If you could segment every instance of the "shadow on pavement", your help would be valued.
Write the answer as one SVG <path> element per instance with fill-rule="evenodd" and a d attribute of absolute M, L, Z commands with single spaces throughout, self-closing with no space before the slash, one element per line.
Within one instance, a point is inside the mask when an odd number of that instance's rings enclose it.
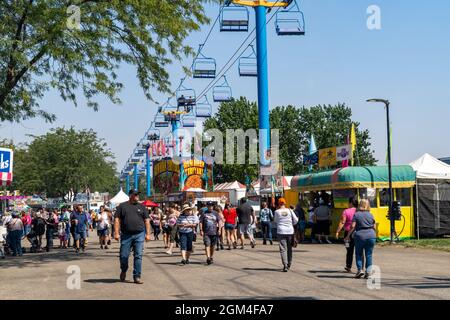
<path fill-rule="evenodd" d="M 314 273 L 314 274 L 318 273 L 333 274 L 342 274 L 346 273 L 344 274 L 348 273 L 344 271 L 328 270 L 311 270 L 307 271 L 310 273 Z"/>
<path fill-rule="evenodd" d="M 416 289 L 446 289 L 450 288 L 450 279 L 430 277 L 426 277 L 421 280 L 413 280 L 409 279 L 403 280 L 388 280 L 382 279 L 382 284 L 386 286 L 397 287 L 408 287 Z"/>
<path fill-rule="evenodd" d="M 77 255 L 75 253 L 72 249 L 55 249 L 49 252 L 31 253 L 26 253 L 21 257 L 17 257 L 7 256 L 6 259 L 2 259 L 0 262 L 2 269 L 9 268 L 15 268 L 38 267 L 44 266 L 46 264 L 57 262 L 65 262 L 80 261 L 84 259 L 95 260 L 102 260 L 106 257 L 108 257 L 111 255 L 103 254 L 93 254 L 89 252 L 88 248 L 85 253 L 81 253 Z"/>
<path fill-rule="evenodd" d="M 280 268 L 242 268 L 242 270 L 255 271 L 269 271 L 278 272 L 282 272 L 282 269 Z"/>
<path fill-rule="evenodd" d="M 86 279 L 88 280 L 84 280 L 84 282 L 92 283 L 97 284 L 97 283 L 108 284 L 118 283 L 123 282 L 119 280 L 121 279 Z M 124 283 L 132 283 L 132 281 L 124 281 Z"/>
<path fill-rule="evenodd" d="M 339 275 L 341 276 L 335 275 L 318 275 L 317 278 L 321 278 L 338 279 L 352 279 L 355 277 L 350 275 L 345 276 L 347 275 Z"/>
<path fill-rule="evenodd" d="M 180 262 L 178 261 L 176 262 L 159 262 L 154 264 L 161 265 L 166 265 L 181 266 Z M 189 265 L 206 265 L 206 263 L 198 262 L 196 262 L 190 261 Z M 186 266 L 188 266 L 187 264 Z"/>

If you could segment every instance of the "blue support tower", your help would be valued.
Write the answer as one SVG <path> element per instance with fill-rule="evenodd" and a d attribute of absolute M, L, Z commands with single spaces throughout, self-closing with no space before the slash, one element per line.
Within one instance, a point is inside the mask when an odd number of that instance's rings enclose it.
<path fill-rule="evenodd" d="M 146 175 L 147 173 L 146 180 L 146 193 L 147 197 L 150 197 L 151 195 L 151 162 L 149 154 L 149 147 L 147 147 L 146 150 Z"/>
<path fill-rule="evenodd" d="M 137 190 L 138 190 L 138 180 L 139 176 L 138 169 L 138 164 L 136 163 L 134 163 L 134 189 Z"/>
<path fill-rule="evenodd" d="M 126 178 L 126 192 L 128 196 L 130 189 L 130 175 L 131 174 L 127 173 Z"/>
<path fill-rule="evenodd" d="M 270 132 L 269 109 L 268 82 L 268 69 L 267 42 L 266 19 L 266 6 L 255 6 L 256 18 L 256 34 L 257 56 L 257 64 L 258 72 L 257 76 L 258 84 L 258 118 L 259 124 L 260 164 L 269 166 L 270 162 L 266 161 L 265 155 L 270 145 Z"/>

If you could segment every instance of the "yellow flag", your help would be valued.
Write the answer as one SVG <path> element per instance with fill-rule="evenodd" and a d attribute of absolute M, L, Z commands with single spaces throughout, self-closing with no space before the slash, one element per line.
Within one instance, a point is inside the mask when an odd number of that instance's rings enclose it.
<path fill-rule="evenodd" d="M 355 127 L 354 123 L 352 123 L 350 137 L 350 142 L 352 146 L 352 156 L 353 154 L 351 161 L 353 167 L 354 164 L 354 153 L 356 149 L 356 143 L 357 145 L 356 136 Z"/>

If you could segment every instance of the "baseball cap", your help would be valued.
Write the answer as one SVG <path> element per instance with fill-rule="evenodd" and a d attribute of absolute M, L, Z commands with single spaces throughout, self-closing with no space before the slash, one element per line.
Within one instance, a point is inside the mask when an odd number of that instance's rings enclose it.
<path fill-rule="evenodd" d="M 208 201 L 207 204 L 207 206 L 214 206 L 214 202 L 210 201 Z"/>
<path fill-rule="evenodd" d="M 132 194 L 136 195 L 139 195 L 141 192 L 135 189 L 131 189 L 129 192 L 129 195 L 134 195 Z"/>

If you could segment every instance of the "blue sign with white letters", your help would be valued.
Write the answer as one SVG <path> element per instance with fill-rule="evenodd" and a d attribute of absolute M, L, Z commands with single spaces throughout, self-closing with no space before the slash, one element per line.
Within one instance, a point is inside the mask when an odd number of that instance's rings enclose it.
<path fill-rule="evenodd" d="M 5 148 L 0 148 L 0 173 L 12 173 L 13 169 L 13 150 Z"/>

